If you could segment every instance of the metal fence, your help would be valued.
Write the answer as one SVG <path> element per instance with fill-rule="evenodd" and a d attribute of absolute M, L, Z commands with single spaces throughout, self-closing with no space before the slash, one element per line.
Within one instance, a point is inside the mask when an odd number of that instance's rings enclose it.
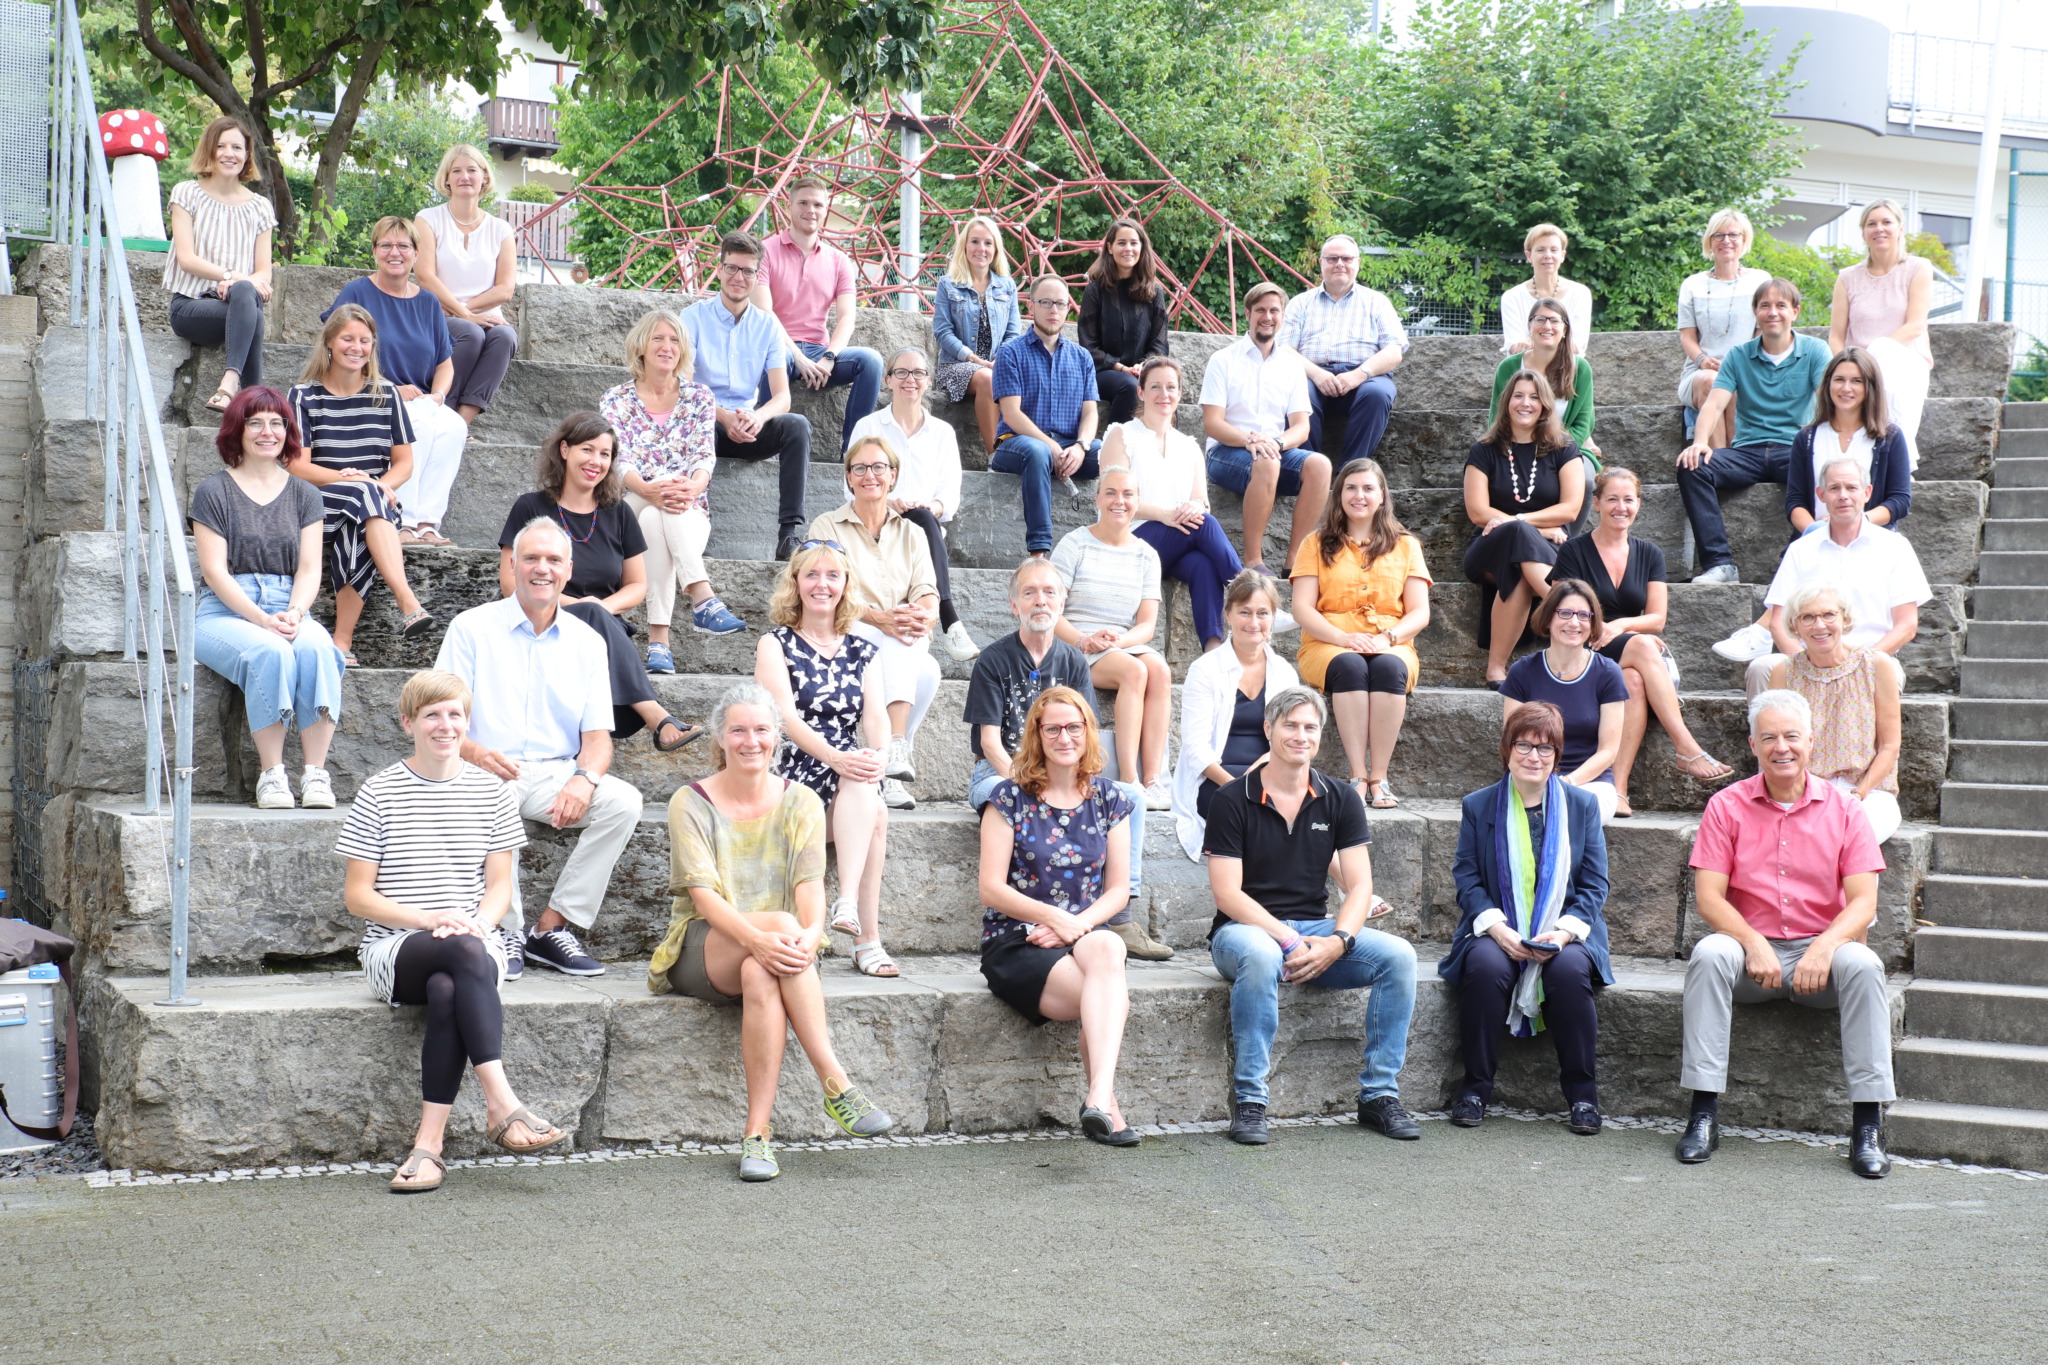
<path fill-rule="evenodd" d="M 47 771 L 48 731 L 57 674 L 51 660 L 17 661 L 13 666 L 15 743 L 14 769 L 11 787 L 14 805 L 14 868 L 7 908 L 32 922 L 46 926 L 52 921 L 44 865 L 43 814 L 54 793 Z"/>
<path fill-rule="evenodd" d="M 51 60 L 51 11 L 48 5 L 14 0 L 0 0 L 0 295 L 13 292 L 7 238 L 45 239 L 52 230 L 53 198 L 46 190 L 51 154 Z"/>

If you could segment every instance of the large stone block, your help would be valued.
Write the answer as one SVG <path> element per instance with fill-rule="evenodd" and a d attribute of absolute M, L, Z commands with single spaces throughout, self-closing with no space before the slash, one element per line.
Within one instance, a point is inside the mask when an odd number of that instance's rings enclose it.
<path fill-rule="evenodd" d="M 1930 393 L 1933 398 L 1973 397 L 2003 399 L 2013 365 L 2016 331 L 2011 323 L 1990 322 L 1970 324 L 1949 324 L 1929 327 L 1928 334 L 1934 363 L 1930 381 Z"/>
<path fill-rule="evenodd" d="M 34 248 L 20 266 L 15 282 L 16 292 L 34 295 L 39 301 L 42 325 L 47 328 L 70 325 L 71 251 L 67 244 L 47 243 Z M 136 302 L 139 326 L 147 333 L 169 333 L 168 294 L 161 285 L 167 262 L 167 253 L 131 250 L 124 253 Z M 108 257 L 102 256 L 102 269 L 107 268 Z"/>
<path fill-rule="evenodd" d="M 626 365 L 625 338 L 640 317 L 652 309 L 679 313 L 698 297 L 686 293 L 527 283 L 517 286 L 508 317 L 519 331 L 519 359 L 536 364 L 615 367 Z M 583 406 L 596 407 L 596 393 Z"/>
<path fill-rule="evenodd" d="M 273 297 L 267 309 L 266 340 L 310 346 L 317 341 L 325 325 L 322 315 L 333 306 L 343 287 L 369 273 L 352 267 L 312 266 L 292 266 L 274 271 Z M 272 376 L 270 382 L 275 383 L 278 376 Z"/>
<path fill-rule="evenodd" d="M 87 403 L 97 381 L 92 375 L 104 361 L 104 355 L 89 353 L 90 336 L 85 326 L 53 326 L 44 334 L 35 352 L 32 421 L 83 421 L 92 416 Z M 194 352 L 191 344 L 163 330 L 146 333 L 144 347 L 150 373 L 150 388 L 159 421 L 172 420 L 182 397 L 178 387 L 182 367 L 189 363 Z M 105 346 L 108 333 L 101 332 L 100 345 Z M 125 405 L 125 393 L 116 395 Z"/>

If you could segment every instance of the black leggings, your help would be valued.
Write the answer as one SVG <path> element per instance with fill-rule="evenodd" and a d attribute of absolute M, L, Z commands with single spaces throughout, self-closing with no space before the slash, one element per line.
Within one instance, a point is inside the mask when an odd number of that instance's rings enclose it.
<path fill-rule="evenodd" d="M 1325 693 L 1331 696 L 1351 692 L 1406 694 L 1408 681 L 1408 670 L 1405 659 L 1390 653 L 1369 656 L 1354 652 L 1345 652 L 1334 657 L 1327 666 L 1325 674 Z"/>
<path fill-rule="evenodd" d="M 438 939 L 428 932 L 416 932 L 404 939 L 395 958 L 393 1003 L 426 1006 L 425 1034 L 421 1050 L 422 1100 L 431 1104 L 453 1104 L 457 1096 L 466 1060 L 475 1067 L 501 1058 L 503 1022 L 496 966 L 480 938 L 465 933 Z"/>
<path fill-rule="evenodd" d="M 951 597 L 946 543 L 940 521 L 930 510 L 922 508 L 914 508 L 903 514 L 905 518 L 922 529 L 928 541 L 933 564 L 935 584 L 940 602 L 940 629 L 949 629 L 959 619 Z"/>

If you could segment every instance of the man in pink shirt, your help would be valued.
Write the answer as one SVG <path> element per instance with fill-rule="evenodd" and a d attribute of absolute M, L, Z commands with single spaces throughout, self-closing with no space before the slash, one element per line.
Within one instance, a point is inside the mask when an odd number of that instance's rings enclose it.
<path fill-rule="evenodd" d="M 1895 1098 L 1887 985 L 1882 963 L 1864 942 L 1875 915 L 1878 875 L 1885 865 L 1867 820 L 1852 799 L 1808 771 L 1812 742 L 1810 707 L 1800 693 L 1767 689 L 1749 703 L 1750 744 L 1762 771 L 1715 794 L 1705 808 L 1691 859 L 1699 914 L 1712 931 L 1693 948 L 1684 987 L 1681 1086 L 1694 1091 L 1690 1119 L 1676 1149 L 1681 1163 L 1706 1162 L 1718 1145 L 1717 1101 L 1727 1079 L 1732 1004 L 1788 999 L 1809 1007 L 1838 1009 L 1845 1076 L 1854 1112 L 1851 1169 L 1865 1178 L 1882 1178 L 1891 1166 L 1880 1142 L 1881 1106 Z"/>
<path fill-rule="evenodd" d="M 802 175 L 790 183 L 786 204 L 789 227 L 765 239 L 760 280 L 756 285 L 752 302 L 775 318 L 785 337 L 789 376 L 814 392 L 847 385 L 849 392 L 842 420 L 842 450 L 859 420 L 875 410 L 884 367 L 879 351 L 849 345 L 855 322 L 855 267 L 849 255 L 823 240 L 832 198 L 828 184 L 816 175 Z M 828 308 L 833 318 L 828 331 Z"/>

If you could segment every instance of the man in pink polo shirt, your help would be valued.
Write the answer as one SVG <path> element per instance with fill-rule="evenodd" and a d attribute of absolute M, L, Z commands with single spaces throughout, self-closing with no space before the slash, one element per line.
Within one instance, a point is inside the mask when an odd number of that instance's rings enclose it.
<path fill-rule="evenodd" d="M 1854 1112 L 1850 1166 L 1860 1177 L 1881 1178 L 1891 1167 L 1880 1141 L 1881 1105 L 1894 1099 L 1888 995 L 1883 964 L 1864 942 L 1875 916 L 1878 876 L 1885 865 L 1868 821 L 1849 796 L 1808 772 L 1812 743 L 1810 707 L 1800 693 L 1767 689 L 1749 703 L 1750 744 L 1762 771 L 1715 794 L 1705 808 L 1691 859 L 1699 914 L 1711 930 L 1692 950 L 1684 988 L 1681 1086 L 1694 1091 L 1690 1119 L 1676 1149 L 1680 1162 L 1706 1162 L 1718 1145 L 1717 1102 L 1727 1080 L 1732 1004 L 1788 999 L 1809 1007 L 1839 1009 L 1844 1071 Z"/>
<path fill-rule="evenodd" d="M 815 391 L 845 386 L 850 388 L 842 420 L 842 451 L 858 421 L 874 411 L 880 391 L 884 362 L 874 349 L 849 346 L 855 323 L 855 267 L 849 255 L 824 241 L 823 230 L 833 202 L 829 185 L 817 175 L 802 175 L 791 182 L 785 204 L 789 227 L 765 239 L 760 278 L 752 302 L 775 318 L 785 337 L 789 377 Z M 833 319 L 828 332 L 828 308 Z"/>

